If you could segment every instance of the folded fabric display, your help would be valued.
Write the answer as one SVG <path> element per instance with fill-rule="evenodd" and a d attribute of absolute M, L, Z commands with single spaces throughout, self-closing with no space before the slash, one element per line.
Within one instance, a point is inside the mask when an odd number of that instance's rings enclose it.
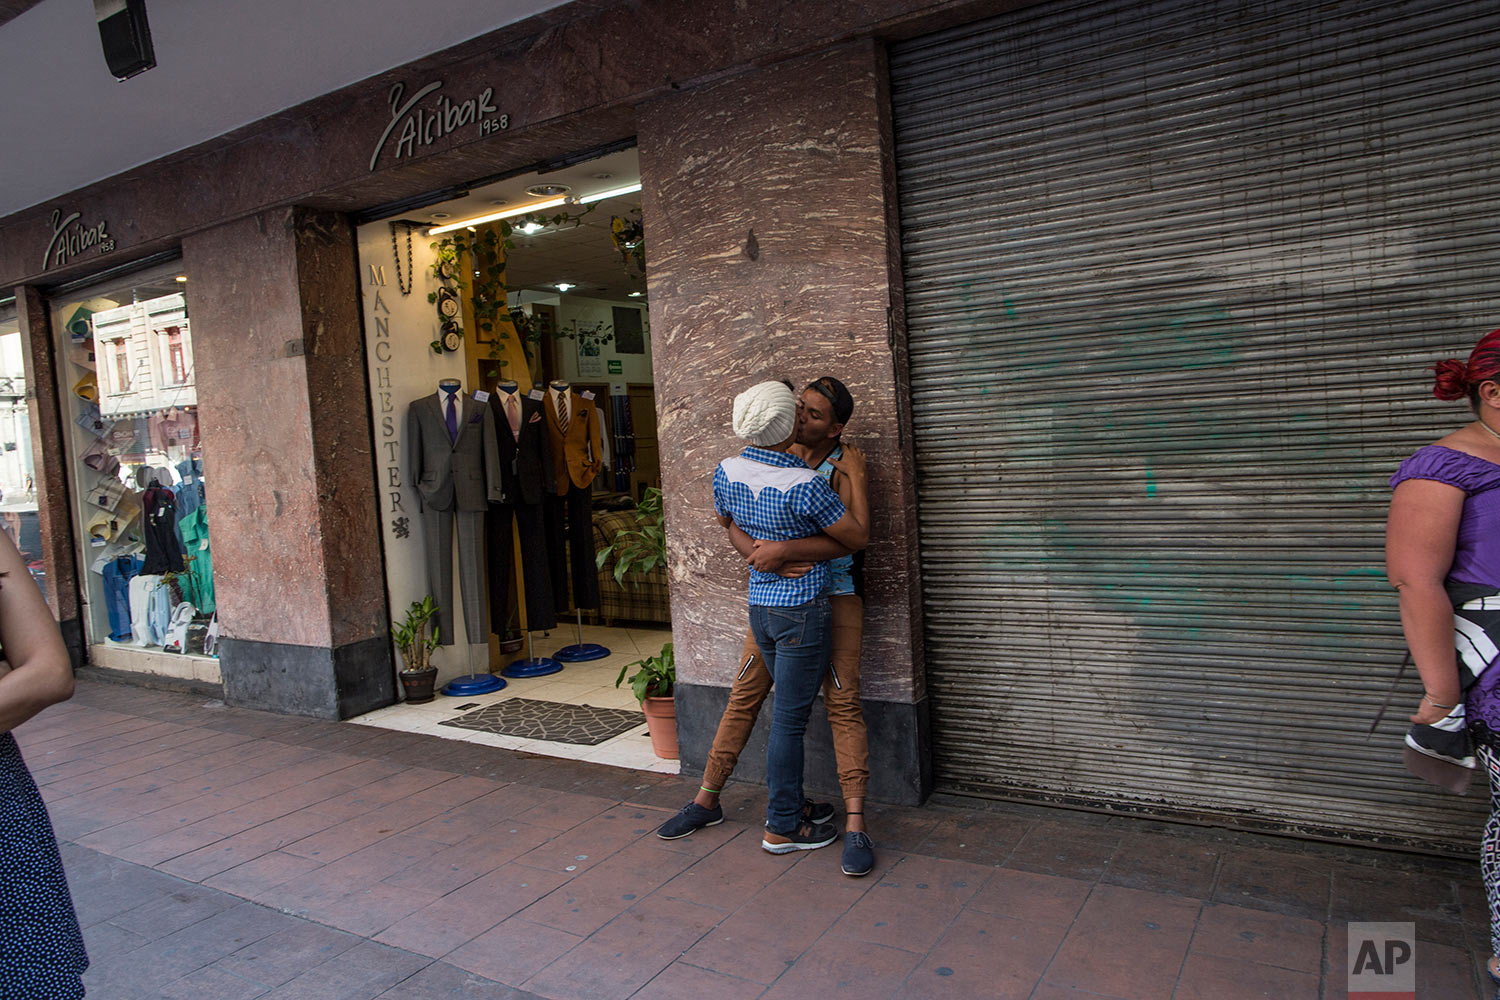
<path fill-rule="evenodd" d="M 108 476 L 100 476 L 88 489 L 86 500 L 95 506 L 108 511 L 115 511 L 119 505 L 121 500 L 127 493 L 127 487 L 116 478 Z"/>
<path fill-rule="evenodd" d="M 74 385 L 72 390 L 74 394 L 80 398 L 93 403 L 98 402 L 98 386 L 96 374 L 92 371 L 87 371 Z"/>
<path fill-rule="evenodd" d="M 110 477 L 116 478 L 120 467 L 120 460 L 111 451 L 107 443 L 101 439 L 94 441 L 81 457 L 82 463 L 85 467 Z"/>

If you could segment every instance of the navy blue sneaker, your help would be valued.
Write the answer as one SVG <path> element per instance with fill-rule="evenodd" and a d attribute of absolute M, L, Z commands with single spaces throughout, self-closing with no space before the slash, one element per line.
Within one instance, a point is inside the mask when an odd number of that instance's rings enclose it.
<path fill-rule="evenodd" d="M 657 833 L 658 837 L 665 840 L 679 839 L 687 836 L 699 829 L 723 823 L 723 814 L 721 806 L 716 806 L 711 810 L 703 807 L 694 802 L 689 802 L 673 817 L 662 824 Z"/>
<path fill-rule="evenodd" d="M 867 875 L 874 867 L 875 860 L 872 841 L 867 834 L 861 831 L 846 832 L 841 861 L 841 868 L 844 874 L 856 877 Z"/>
<path fill-rule="evenodd" d="M 832 804 L 814 802 L 810 799 L 804 799 L 804 803 L 802 815 L 804 821 L 816 825 L 830 823 L 836 814 Z"/>
<path fill-rule="evenodd" d="M 837 830 L 830 824 L 811 824 L 803 822 L 793 833 L 782 835 L 789 837 L 787 842 L 773 842 L 763 838 L 762 845 L 763 849 L 772 854 L 785 854 L 797 851 L 818 849 L 832 843 L 837 837 Z"/>

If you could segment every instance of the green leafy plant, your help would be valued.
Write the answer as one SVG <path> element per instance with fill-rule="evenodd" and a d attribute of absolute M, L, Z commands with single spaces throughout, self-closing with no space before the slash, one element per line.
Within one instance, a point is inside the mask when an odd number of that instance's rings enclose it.
<path fill-rule="evenodd" d="M 661 489 L 651 486 L 645 492 L 636 510 L 637 526 L 620 530 L 608 546 L 599 551 L 596 556 L 596 567 L 602 568 L 612 555 L 615 561 L 613 572 L 616 582 L 623 587 L 627 574 L 637 574 L 637 579 L 666 564 L 666 539 Z"/>
<path fill-rule="evenodd" d="M 615 683 L 617 688 L 626 682 L 626 675 L 632 666 L 640 668 L 628 681 L 639 702 L 649 697 L 672 697 L 675 681 L 675 661 L 673 643 L 667 641 L 658 654 L 623 666 Z"/>
<path fill-rule="evenodd" d="M 419 601 L 412 601 L 402 622 L 392 625 L 391 631 L 399 651 L 406 666 L 402 673 L 423 671 L 429 669 L 431 652 L 439 643 L 439 625 L 433 621 L 440 610 L 430 594 Z"/>

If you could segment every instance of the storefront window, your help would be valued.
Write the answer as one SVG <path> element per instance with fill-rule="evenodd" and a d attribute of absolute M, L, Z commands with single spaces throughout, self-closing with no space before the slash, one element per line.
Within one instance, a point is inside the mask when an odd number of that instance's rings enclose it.
<path fill-rule="evenodd" d="M 61 297 L 52 303 L 52 320 L 58 347 L 60 390 L 68 416 L 68 460 L 83 573 L 82 592 L 90 644 L 202 656 L 215 655 L 217 622 L 186 285 L 175 265 Z"/>
<path fill-rule="evenodd" d="M 33 475 L 32 446 L 26 397 L 22 341 L 14 304 L 0 307 L 0 530 L 4 530 L 17 545 L 38 583 L 43 583 L 45 569 L 42 561 Z"/>

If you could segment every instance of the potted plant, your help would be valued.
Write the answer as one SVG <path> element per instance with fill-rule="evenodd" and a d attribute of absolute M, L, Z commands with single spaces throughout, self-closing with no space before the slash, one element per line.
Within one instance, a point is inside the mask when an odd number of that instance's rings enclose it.
<path fill-rule="evenodd" d="M 616 688 L 626 681 L 626 675 L 632 666 L 639 668 L 629 681 L 646 717 L 654 753 L 660 758 L 671 760 L 679 758 L 673 692 L 675 681 L 675 662 L 672 642 L 666 642 L 658 654 L 623 666 L 616 681 Z"/>
<path fill-rule="evenodd" d="M 616 682 L 616 688 L 626 681 L 626 674 L 633 665 L 640 668 L 629 680 L 646 716 L 654 751 L 662 759 L 678 759 L 678 750 L 674 701 L 672 695 L 675 682 L 675 662 L 672 642 L 666 642 L 658 654 L 624 666 Z M 619 531 L 610 544 L 596 554 L 596 565 L 602 567 L 612 556 L 615 561 L 613 572 L 616 582 L 625 587 L 628 577 L 642 578 L 653 570 L 666 564 L 666 539 L 661 489 L 653 487 L 647 489 L 637 509 L 637 528 Z"/>
<path fill-rule="evenodd" d="M 430 665 L 431 652 L 439 644 L 439 626 L 433 621 L 439 610 L 430 594 L 419 601 L 413 601 L 400 624 L 393 624 L 391 631 L 404 664 L 398 672 L 408 703 L 416 705 L 434 700 L 434 686 L 438 671 Z"/>

